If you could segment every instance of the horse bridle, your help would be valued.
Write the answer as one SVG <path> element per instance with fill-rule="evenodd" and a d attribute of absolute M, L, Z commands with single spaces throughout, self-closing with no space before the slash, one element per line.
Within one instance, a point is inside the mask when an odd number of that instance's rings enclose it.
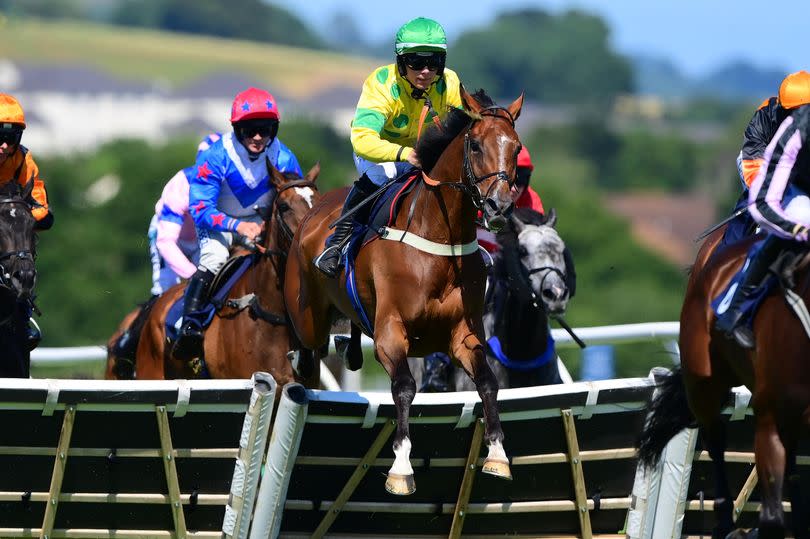
<path fill-rule="evenodd" d="M 32 248 L 28 250 L 13 250 L 0 253 L 0 288 L 8 290 L 12 292 L 16 292 L 11 282 L 11 275 L 6 268 L 4 264 L 6 260 L 30 260 L 33 265 L 37 256 Z M 0 199 L 0 205 L 11 204 L 18 204 L 24 206 L 27 211 L 31 212 L 31 204 L 20 198 L 8 197 Z"/>
<path fill-rule="evenodd" d="M 522 284 L 526 286 L 530 292 L 532 300 L 532 305 L 536 308 L 541 308 L 548 313 L 547 305 L 542 296 L 538 297 L 531 282 L 531 276 L 540 272 L 546 271 L 545 275 L 541 278 L 540 289 L 542 290 L 546 279 L 553 274 L 557 274 L 563 282 L 567 282 L 565 274 L 556 267 L 550 266 L 544 266 L 533 268 L 529 268 L 520 260 L 518 260 L 521 270 L 520 274 L 522 279 Z M 519 239 L 522 232 L 517 235 L 517 240 L 519 245 Z"/>
<path fill-rule="evenodd" d="M 477 118 L 470 123 L 464 136 L 464 144 L 462 170 L 462 182 L 455 182 L 447 184 L 468 194 L 471 198 L 476 209 L 483 210 L 486 199 L 494 187 L 500 182 L 509 182 L 510 178 L 506 171 L 502 170 L 478 176 L 474 173 L 470 159 L 471 148 L 470 131 L 474 124 L 481 119 Z M 509 110 L 503 107 L 494 105 L 484 108 L 478 115 L 482 117 L 487 116 L 508 121 L 511 127 L 515 128 L 515 119 Z M 497 181 L 492 183 L 485 194 L 481 194 L 479 184 L 490 177 L 496 177 Z M 499 113 L 504 112 L 505 116 Z"/>
<path fill-rule="evenodd" d="M 294 236 L 294 232 L 284 220 L 283 215 L 287 211 L 291 209 L 290 207 L 280 208 L 278 203 L 281 193 L 291 188 L 305 188 L 303 187 L 315 188 L 315 182 L 304 179 L 287 182 L 276 190 L 272 203 L 277 222 L 279 225 L 283 237 L 290 246 Z M 277 255 L 286 256 L 286 253 L 280 251 Z"/>

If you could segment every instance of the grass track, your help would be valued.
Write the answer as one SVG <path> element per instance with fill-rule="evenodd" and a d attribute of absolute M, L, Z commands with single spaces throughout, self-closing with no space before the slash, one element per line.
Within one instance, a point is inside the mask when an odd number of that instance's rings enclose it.
<path fill-rule="evenodd" d="M 272 44 L 71 21 L 48 21 L 37 19 L 6 18 L 0 13 L 0 48 L 3 58 L 37 65 L 87 65 L 101 70 L 119 79 L 146 82 L 158 81 L 171 87 L 181 87 L 209 74 L 220 72 L 236 73 L 263 82 L 283 95 L 306 99 L 331 87 L 355 87 L 359 91 L 365 77 L 379 64 L 379 60 L 349 56 L 326 51 L 317 51 Z"/>

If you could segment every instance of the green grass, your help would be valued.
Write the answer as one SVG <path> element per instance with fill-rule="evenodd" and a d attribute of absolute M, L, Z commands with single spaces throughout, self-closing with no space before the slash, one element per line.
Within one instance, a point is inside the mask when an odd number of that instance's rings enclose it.
<path fill-rule="evenodd" d="M 146 82 L 157 82 L 174 87 L 182 86 L 211 73 L 222 72 L 241 74 L 265 83 L 268 87 L 286 95 L 304 99 L 331 87 L 355 87 L 359 90 L 363 80 L 379 64 L 378 60 L 355 57 L 324 51 L 316 51 L 271 44 L 70 21 L 47 21 L 36 19 L 7 18 L 0 14 L 0 49 L 5 59 L 39 65 L 65 64 L 87 65 L 101 70 L 119 79 Z"/>
<path fill-rule="evenodd" d="M 69 362 L 67 361 L 54 365 L 31 366 L 31 378 L 74 379 L 103 379 L 106 365 L 106 361 L 102 359 L 94 362 Z"/>

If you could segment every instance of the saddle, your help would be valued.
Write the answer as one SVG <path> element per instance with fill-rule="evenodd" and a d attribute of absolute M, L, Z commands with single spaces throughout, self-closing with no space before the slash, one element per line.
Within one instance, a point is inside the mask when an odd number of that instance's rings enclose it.
<path fill-rule="evenodd" d="M 795 274 L 810 263 L 810 252 L 800 253 L 788 249 L 781 252 L 771 264 L 768 269 L 768 273 L 756 291 L 742 305 L 743 321 L 751 330 L 753 321 L 759 306 L 775 286 L 779 285 L 785 292 L 785 296 L 791 306 L 797 313 L 800 319 L 806 318 L 810 321 L 810 315 L 805 315 L 807 310 L 801 297 L 795 293 Z M 720 305 L 731 297 L 732 288 L 740 284 L 744 275 L 742 267 L 735 275 L 720 295 L 713 300 L 711 305 L 717 315 Z M 810 323 L 805 327 L 810 336 Z"/>
<path fill-rule="evenodd" d="M 230 258 L 217 274 L 212 283 L 209 293 L 209 302 L 200 318 L 204 330 L 209 326 L 215 314 L 227 304 L 226 299 L 231 289 L 242 276 L 257 260 L 257 254 L 248 254 Z M 172 342 L 176 340 L 183 322 L 182 318 L 184 303 L 184 296 L 180 296 L 170 308 L 165 318 L 165 332 L 167 340 Z"/>

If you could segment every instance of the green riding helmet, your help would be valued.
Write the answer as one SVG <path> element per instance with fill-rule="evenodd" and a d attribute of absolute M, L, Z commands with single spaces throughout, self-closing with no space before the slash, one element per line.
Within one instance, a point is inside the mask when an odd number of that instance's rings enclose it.
<path fill-rule="evenodd" d="M 411 20 L 401 26 L 396 35 L 395 48 L 396 55 L 414 52 L 433 52 L 446 53 L 447 47 L 447 41 L 445 32 L 442 26 L 437 22 L 431 19 L 420 17 Z"/>

